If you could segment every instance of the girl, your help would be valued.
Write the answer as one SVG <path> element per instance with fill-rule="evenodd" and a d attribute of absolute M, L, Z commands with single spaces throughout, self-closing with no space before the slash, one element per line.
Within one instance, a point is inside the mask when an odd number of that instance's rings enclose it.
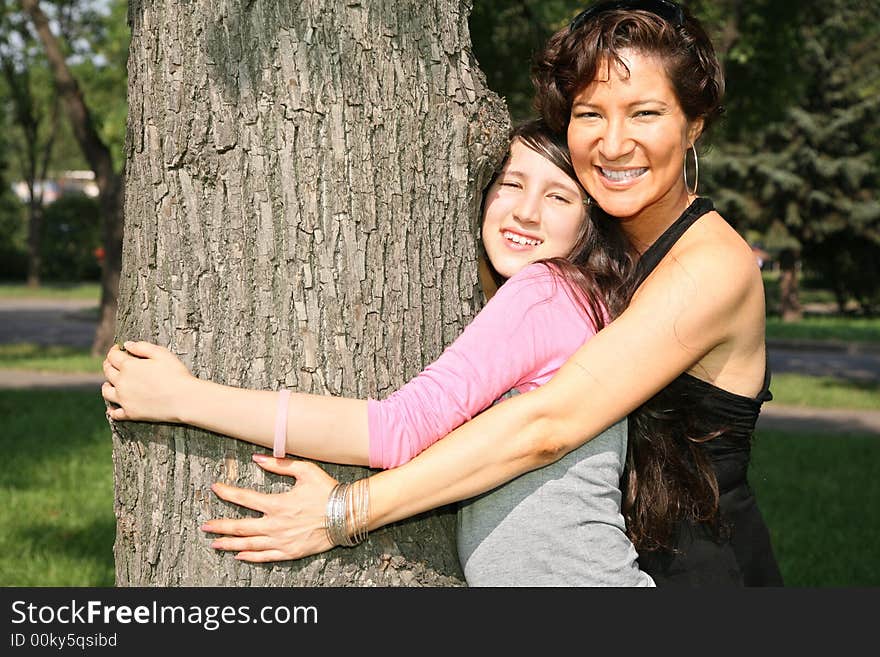
<path fill-rule="evenodd" d="M 219 385 L 193 377 L 179 359 L 165 349 L 145 342 L 125 343 L 126 353 L 112 348 L 105 362 L 104 399 L 119 407 L 108 411 L 111 419 L 185 423 L 275 449 L 276 456 L 292 453 L 319 460 L 391 468 L 401 465 L 512 390 L 525 393 L 547 382 L 564 360 L 606 323 L 603 289 L 614 290 L 622 281 L 623 243 L 614 229 L 599 230 L 589 219 L 584 192 L 575 179 L 565 144 L 540 122 L 529 122 L 513 132 L 506 163 L 485 194 L 481 241 L 498 279 L 506 281 L 465 331 L 432 366 L 382 402 L 248 390 Z M 626 449 L 625 426 L 620 422 L 593 441 L 544 470 L 529 474 L 504 488 L 463 505 L 459 515 L 459 553 L 469 585 L 652 585 L 652 580 L 637 568 L 635 551 L 625 534 L 619 485 Z M 344 505 L 366 504 L 365 490 L 340 488 L 335 491 Z M 343 544 L 352 544 L 344 530 L 336 539 Z"/>

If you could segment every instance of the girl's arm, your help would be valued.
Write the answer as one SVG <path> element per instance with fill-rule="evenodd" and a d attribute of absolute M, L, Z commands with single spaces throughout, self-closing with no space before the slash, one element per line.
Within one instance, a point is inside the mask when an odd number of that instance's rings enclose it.
<path fill-rule="evenodd" d="M 511 279 L 437 361 L 383 402 L 294 393 L 290 397 L 287 427 L 287 452 L 324 461 L 390 467 L 403 463 L 492 403 L 501 394 L 553 370 L 594 331 L 546 268 L 536 264 Z M 104 399 L 122 406 L 109 412 L 113 420 L 140 420 L 183 423 L 272 448 L 278 392 L 239 389 L 198 379 L 169 350 L 143 341 L 126 344 L 127 354 L 114 347 L 110 352 L 104 368 L 108 381 L 103 388 Z"/>
<path fill-rule="evenodd" d="M 731 340 L 736 319 L 744 304 L 757 304 L 753 273 L 734 265 L 722 249 L 695 260 L 682 253 L 676 261 L 654 272 L 626 312 L 587 342 L 546 385 L 493 407 L 462 426 L 405 465 L 370 477 L 370 529 L 493 489 L 520 474 L 556 460 L 628 414 L 718 346 Z M 238 559 L 257 561 L 296 558 L 327 549 L 330 545 L 320 531 L 330 483 L 316 465 L 268 459 L 259 464 L 270 471 L 298 476 L 298 484 L 280 498 L 216 483 L 214 490 L 221 498 L 265 511 L 265 518 L 243 524 L 238 520 L 213 520 L 202 529 L 222 535 L 213 545 L 219 549 L 239 551 Z"/>

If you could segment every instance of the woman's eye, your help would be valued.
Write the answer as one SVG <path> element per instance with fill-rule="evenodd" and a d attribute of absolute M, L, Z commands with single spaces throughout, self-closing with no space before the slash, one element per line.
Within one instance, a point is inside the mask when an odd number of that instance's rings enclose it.
<path fill-rule="evenodd" d="M 597 112 L 585 111 L 579 111 L 574 114 L 575 118 L 584 119 L 594 119 L 599 118 L 599 114 Z"/>
<path fill-rule="evenodd" d="M 643 110 L 636 113 L 636 117 L 643 117 L 658 116 L 659 112 L 655 110 Z"/>

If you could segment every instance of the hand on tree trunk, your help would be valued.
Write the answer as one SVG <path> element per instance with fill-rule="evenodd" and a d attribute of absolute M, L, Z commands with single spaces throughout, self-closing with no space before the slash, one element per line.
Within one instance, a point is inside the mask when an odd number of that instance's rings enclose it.
<path fill-rule="evenodd" d="M 256 453 L 252 459 L 263 469 L 276 474 L 294 477 L 297 483 L 286 493 L 268 494 L 218 483 L 211 488 L 220 499 L 263 513 L 260 518 L 213 519 L 200 526 L 201 531 L 222 535 L 210 544 L 215 549 L 237 552 L 235 559 L 252 562 L 271 562 L 301 558 L 329 550 L 334 546 L 328 540 L 325 524 L 327 501 L 337 481 L 318 466 L 309 462 L 275 458 Z"/>

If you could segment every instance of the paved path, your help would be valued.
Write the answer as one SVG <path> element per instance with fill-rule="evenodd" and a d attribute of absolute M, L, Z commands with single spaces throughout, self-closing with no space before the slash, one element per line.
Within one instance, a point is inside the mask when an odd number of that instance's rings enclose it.
<path fill-rule="evenodd" d="M 54 300 L 24 299 L 0 299 L 0 343 L 29 342 L 45 345 L 60 344 L 83 347 L 91 346 L 97 319 L 97 309 L 94 302 L 74 300 L 61 302 Z M 876 346 L 865 348 L 843 345 L 834 348 L 796 343 L 771 343 L 768 347 L 769 360 L 774 373 L 788 372 L 835 377 L 864 382 L 880 382 L 880 350 Z M 764 406 L 758 424 L 758 429 L 779 429 L 808 432 L 859 433 L 880 433 L 880 411 L 857 411 L 833 409 L 818 409 L 784 406 L 771 402 Z M 100 374 L 57 374 L 0 369 L 0 388 L 25 388 L 29 389 L 62 388 L 94 389 L 97 394 L 104 377 Z"/>
<path fill-rule="evenodd" d="M 43 345 L 68 345 L 78 347 L 91 347 L 99 314 L 95 301 L 81 300 L 8 299 L 0 299 L 0 343 L 28 342 Z"/>
<path fill-rule="evenodd" d="M 762 407 L 757 426 L 758 430 L 764 429 L 808 433 L 821 433 L 848 434 L 853 433 L 864 434 L 868 433 L 880 436 L 880 411 L 859 411 L 843 409 L 818 409 L 803 407 L 780 405 L 770 401 Z"/>

